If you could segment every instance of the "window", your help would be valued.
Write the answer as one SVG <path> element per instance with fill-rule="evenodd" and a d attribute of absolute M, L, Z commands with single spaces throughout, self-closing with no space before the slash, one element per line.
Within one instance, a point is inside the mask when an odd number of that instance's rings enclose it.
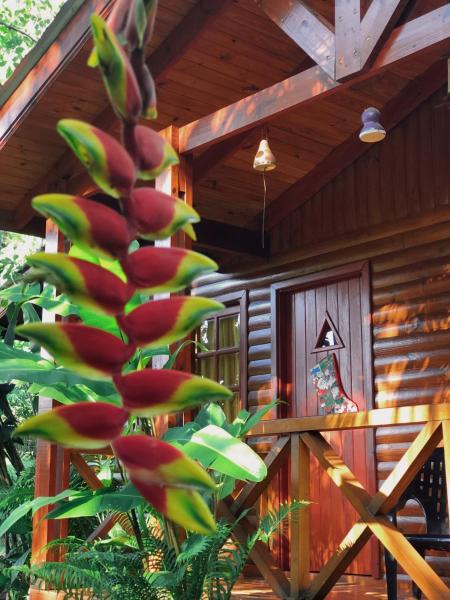
<path fill-rule="evenodd" d="M 229 421 L 233 420 L 241 408 L 246 405 L 247 383 L 247 330 L 246 293 L 240 293 L 217 298 L 227 306 L 222 312 L 204 321 L 196 332 L 195 339 L 197 343 L 195 357 L 195 372 L 200 375 L 218 381 L 232 390 L 234 394 L 233 398 L 222 405 Z"/>

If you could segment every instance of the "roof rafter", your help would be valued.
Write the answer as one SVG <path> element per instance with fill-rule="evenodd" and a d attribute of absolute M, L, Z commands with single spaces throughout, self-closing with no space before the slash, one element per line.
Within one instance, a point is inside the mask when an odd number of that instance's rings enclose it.
<path fill-rule="evenodd" d="M 10 137 L 16 130 L 35 105 L 37 101 L 84 44 L 90 35 L 90 18 L 92 13 L 96 11 L 103 16 L 107 15 L 112 5 L 112 0 L 85 0 L 84 2 L 75 4 L 75 15 L 68 6 L 67 11 L 73 15 L 65 27 L 47 49 L 33 68 L 28 73 L 0 109 L 0 149 L 5 145 Z M 47 40 L 43 38 L 38 44 L 45 44 Z"/>
<path fill-rule="evenodd" d="M 300 207 L 332 180 L 343 170 L 364 154 L 371 148 L 371 144 L 365 144 L 360 141 L 357 130 L 330 153 L 306 175 L 291 186 L 269 205 L 266 217 L 266 228 L 270 230 L 296 209 Z M 399 94 L 388 102 L 382 109 L 384 127 L 389 131 L 405 118 L 445 83 L 447 75 L 446 62 L 442 60 L 433 65 L 420 76 L 408 83 Z"/>
<path fill-rule="evenodd" d="M 434 10 L 395 29 L 389 37 L 370 70 L 340 84 L 330 78 L 318 66 L 306 70 L 195 121 L 180 128 L 180 153 L 195 151 L 268 121 L 317 97 L 323 97 L 337 92 L 340 87 L 352 85 L 356 82 L 371 78 L 382 70 L 398 62 L 438 46 L 446 50 L 450 44 L 450 4 Z"/>
<path fill-rule="evenodd" d="M 335 38 L 332 25 L 325 19 L 308 8 L 301 1 L 292 3 L 292 0 L 255 0 L 257 4 L 266 15 L 275 23 L 300 47 L 333 79 L 335 78 Z"/>
<path fill-rule="evenodd" d="M 410 0 L 373 0 L 368 9 L 361 23 L 361 68 L 363 68 L 370 60 L 388 37 L 403 11 Z"/>
<path fill-rule="evenodd" d="M 361 33 L 360 10 L 360 0 L 335 0 L 335 33 L 336 55 L 336 80 L 341 80 L 361 70 Z"/>

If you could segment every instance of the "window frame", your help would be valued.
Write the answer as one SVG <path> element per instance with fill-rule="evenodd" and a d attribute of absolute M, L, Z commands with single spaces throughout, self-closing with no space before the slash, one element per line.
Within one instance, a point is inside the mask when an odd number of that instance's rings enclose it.
<path fill-rule="evenodd" d="M 195 348 L 193 354 L 194 366 L 196 359 L 214 358 L 215 362 L 215 370 L 218 379 L 218 367 L 219 357 L 228 354 L 233 354 L 239 351 L 239 366 L 240 374 L 239 389 L 241 409 L 247 409 L 248 405 L 248 330 L 247 291 L 234 292 L 217 296 L 213 299 L 225 304 L 225 309 L 216 313 L 211 317 L 204 320 L 214 320 L 215 324 L 215 330 L 214 334 L 215 342 L 215 349 L 202 352 L 197 352 Z M 218 348 L 219 342 L 219 328 L 218 323 L 221 318 L 233 315 L 239 315 L 240 319 L 240 341 L 239 345 L 222 349 Z"/>

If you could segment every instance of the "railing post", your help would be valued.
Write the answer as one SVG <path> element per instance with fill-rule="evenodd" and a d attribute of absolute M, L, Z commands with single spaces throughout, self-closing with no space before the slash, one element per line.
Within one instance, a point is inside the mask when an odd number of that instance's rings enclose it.
<path fill-rule="evenodd" d="M 310 511 L 307 507 L 299 511 L 295 511 L 291 517 L 291 586 L 290 593 L 292 598 L 297 598 L 301 590 L 309 588 L 310 578 Z M 310 451 L 301 438 L 300 434 L 294 433 L 291 437 L 291 487 L 290 492 L 291 500 L 310 500 Z"/>

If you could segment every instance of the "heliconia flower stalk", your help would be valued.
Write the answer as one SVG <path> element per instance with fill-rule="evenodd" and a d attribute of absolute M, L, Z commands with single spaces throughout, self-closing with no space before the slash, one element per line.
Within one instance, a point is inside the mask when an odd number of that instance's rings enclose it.
<path fill-rule="evenodd" d="M 57 130 L 66 141 L 77 157 L 85 167 L 91 177 L 100 188 L 111 196 L 118 199 L 129 194 L 135 182 L 136 175 L 134 163 L 128 153 L 116 139 L 103 131 L 85 122 L 73 119 L 63 119 L 58 122 Z"/>
<path fill-rule="evenodd" d="M 164 441 L 145 435 L 135 434 L 137 435 L 122 436 L 115 439 L 112 444 L 113 451 L 126 469 L 128 474 L 136 480 L 149 484 L 199 489 L 200 490 L 215 490 L 215 483 L 203 468 L 196 462 L 178 449 Z"/>
<path fill-rule="evenodd" d="M 133 344 L 128 345 L 113 335 L 102 330 L 76 323 L 58 322 L 60 323 L 29 323 L 16 328 L 17 333 L 34 341 L 41 345 L 61 364 L 89 377 L 99 377 L 118 375 L 124 366 L 131 358 L 136 348 Z"/>
<path fill-rule="evenodd" d="M 116 36 L 122 46 L 126 46 L 131 50 L 138 48 L 142 48 L 145 44 L 145 39 L 148 38 L 151 24 L 147 15 L 147 9 L 144 0 L 117 0 L 114 4 L 112 11 L 106 20 L 107 25 Z M 97 67 L 99 64 L 97 51 L 95 46 L 89 57 L 87 65 L 91 67 Z"/>
<path fill-rule="evenodd" d="M 119 118 L 129 124 L 135 123 L 140 116 L 142 109 L 142 97 L 137 80 L 130 62 L 118 39 L 102 18 L 94 14 L 91 18 L 91 26 L 100 69 L 107 92 L 114 110 Z"/>
<path fill-rule="evenodd" d="M 229 389 L 212 380 L 176 370 L 164 369 L 146 369 L 114 377 L 114 383 L 122 398 L 123 407 L 130 413 L 137 416 L 150 418 L 167 413 L 186 410 L 207 401 L 223 401 L 228 400 L 234 395 Z"/>
<path fill-rule="evenodd" d="M 152 188 L 139 188 L 134 190 L 132 195 L 127 201 L 125 205 L 126 214 L 129 221 L 138 233 L 139 237 L 150 240 L 158 240 L 165 239 L 173 235 L 177 230 L 181 229 L 194 240 L 196 239 L 192 223 L 197 223 L 200 219 L 198 213 L 186 203 Z"/>
<path fill-rule="evenodd" d="M 143 1 L 147 16 L 147 22 L 145 36 L 145 41 L 148 41 L 151 37 L 153 33 L 156 16 L 158 4 L 158 0 L 143 0 Z"/>
<path fill-rule="evenodd" d="M 98 449 L 107 445 L 120 435 L 129 416 L 127 412 L 121 408 L 108 403 L 100 402 L 82 402 L 75 404 L 61 406 L 28 419 L 18 426 L 14 432 L 14 436 L 29 436 L 47 440 L 68 448 L 89 449 Z"/>
<path fill-rule="evenodd" d="M 123 313 L 125 306 L 135 291 L 134 287 L 124 282 L 118 277 L 106 269 L 90 262 L 59 253 L 55 254 L 41 252 L 27 257 L 27 261 L 32 267 L 25 275 L 27 281 L 44 280 L 56 286 L 58 290 L 66 294 L 80 305 L 99 310 L 108 314 L 115 315 Z"/>
<path fill-rule="evenodd" d="M 35 197 L 32 201 L 32 205 L 36 211 L 53 220 L 64 235 L 80 246 L 89 249 L 93 249 L 97 252 L 107 257 L 120 258 L 125 256 L 133 237 L 127 222 L 122 216 L 112 209 L 94 201 L 74 196 L 63 194 L 46 194 Z"/>
<path fill-rule="evenodd" d="M 191 489 L 187 489 L 170 487 L 166 487 L 144 483 L 131 476 L 130 480 L 143 497 L 160 513 L 184 528 L 198 533 L 204 535 L 211 535 L 216 529 L 215 521 L 206 503 L 198 491 Z"/>
<path fill-rule="evenodd" d="M 200 325 L 203 320 L 213 313 L 223 309 L 223 305 L 215 300 L 201 297 L 182 296 L 152 301 L 142 305 L 126 315 L 119 318 L 120 327 L 133 342 L 139 347 L 159 347 L 170 344 L 188 335 L 192 330 Z"/>
<path fill-rule="evenodd" d="M 140 86 L 142 98 L 143 112 L 142 116 L 147 119 L 156 119 L 158 115 L 157 108 L 157 98 L 155 82 L 145 62 L 142 63 L 138 71 L 135 67 L 136 76 Z M 139 178 L 144 179 L 146 178 L 141 176 L 146 171 L 140 171 Z"/>
<path fill-rule="evenodd" d="M 179 159 L 173 147 L 158 133 L 148 127 L 139 125 L 134 128 L 133 137 L 133 154 L 136 162 L 138 173 L 138 178 L 144 180 L 153 180 L 166 169 L 171 166 L 178 164 Z"/>
<path fill-rule="evenodd" d="M 200 276 L 217 270 L 218 266 L 214 261 L 199 253 L 179 248 L 144 247 L 126 256 L 122 263 L 123 269 L 128 279 L 135 287 L 151 293 L 172 292 L 180 291 L 190 285 L 194 279 Z"/>

